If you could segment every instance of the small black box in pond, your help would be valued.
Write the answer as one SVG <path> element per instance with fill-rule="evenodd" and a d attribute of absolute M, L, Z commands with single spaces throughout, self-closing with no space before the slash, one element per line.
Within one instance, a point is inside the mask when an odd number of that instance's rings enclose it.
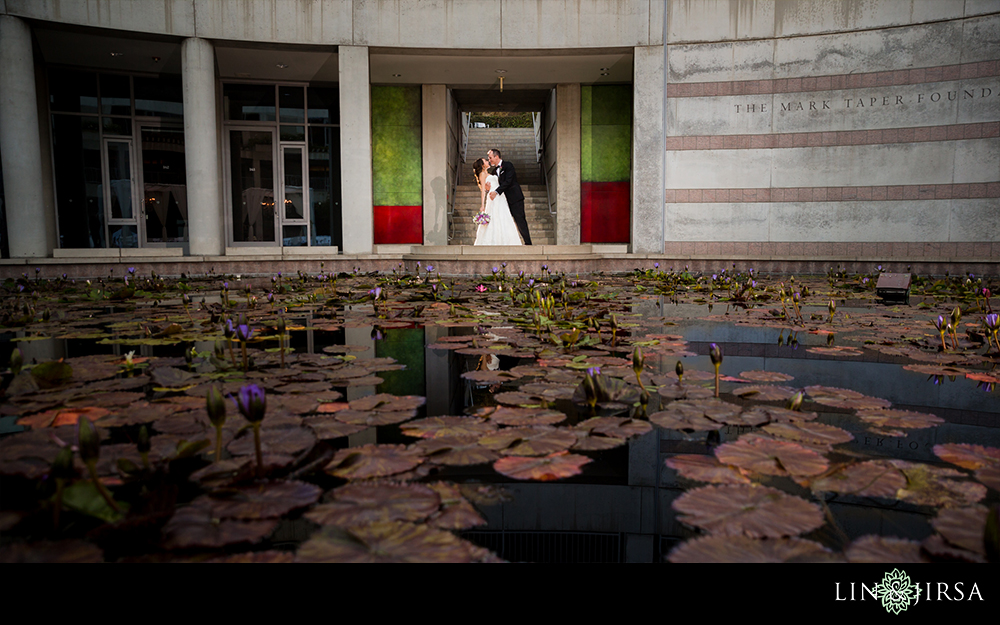
<path fill-rule="evenodd" d="M 886 301 L 903 302 L 908 303 L 909 292 L 911 281 L 911 274 L 907 273 L 881 273 L 876 284 L 876 295 L 880 298 Z"/>

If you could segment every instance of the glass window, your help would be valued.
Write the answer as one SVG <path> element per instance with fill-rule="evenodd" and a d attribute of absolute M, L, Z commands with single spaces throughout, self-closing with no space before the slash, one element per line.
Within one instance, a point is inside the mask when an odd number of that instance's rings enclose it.
<path fill-rule="evenodd" d="M 223 88 L 223 95 L 226 120 L 249 121 L 276 121 L 275 86 L 269 85 L 225 84 Z"/>
<path fill-rule="evenodd" d="M 266 129 L 261 131 L 248 131 L 230 130 L 231 187 L 233 238 L 234 242 L 275 242 L 275 208 L 272 130 Z"/>
<path fill-rule="evenodd" d="M 303 87 L 283 86 L 278 86 L 279 100 L 280 122 L 286 123 L 304 123 L 305 119 L 305 99 Z"/>
<path fill-rule="evenodd" d="M 131 150 L 131 143 L 127 141 L 107 141 L 109 194 L 111 209 L 111 219 L 133 219 L 132 202 L 132 171 L 130 154 Z"/>
<path fill-rule="evenodd" d="M 183 118 L 183 98 L 181 78 L 176 75 L 162 75 L 157 78 L 134 76 L 134 83 L 136 115 L 143 116 L 155 116 L 169 118 Z"/>
<path fill-rule="evenodd" d="M 305 126 L 292 126 L 282 125 L 280 128 L 280 139 L 283 141 L 305 141 Z"/>
<path fill-rule="evenodd" d="M 131 115 L 131 93 L 130 80 L 128 76 L 105 74 L 100 74 L 100 91 L 101 113 L 107 115 Z"/>
<path fill-rule="evenodd" d="M 309 202 L 310 208 L 311 246 L 342 246 L 340 155 L 339 127 L 311 127 L 309 135 Z"/>
<path fill-rule="evenodd" d="M 308 121 L 312 124 L 339 124 L 339 87 L 316 87 L 310 86 L 308 90 Z"/>
<path fill-rule="evenodd" d="M 97 116 L 81 116 L 53 115 L 53 150 L 60 238 L 60 248 L 105 248 L 101 145 Z"/>
<path fill-rule="evenodd" d="M 97 85 L 95 73 L 54 68 L 49 70 L 49 88 L 50 106 L 52 111 L 85 113 L 97 113 Z"/>
<path fill-rule="evenodd" d="M 103 117 L 102 122 L 103 131 L 105 135 L 113 135 L 130 136 L 132 132 L 131 118 L 125 118 Z"/>

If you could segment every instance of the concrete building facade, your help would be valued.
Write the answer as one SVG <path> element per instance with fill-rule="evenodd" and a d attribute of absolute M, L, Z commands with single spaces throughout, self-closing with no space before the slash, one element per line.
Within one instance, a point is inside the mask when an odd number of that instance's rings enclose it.
<path fill-rule="evenodd" d="M 545 175 L 558 245 L 594 244 L 611 257 L 865 260 L 994 263 L 1000 258 L 1000 0 L 700 0 L 0 0 L 0 176 L 8 263 L 44 258 L 242 258 L 387 257 L 417 246 L 447 246 L 455 186 L 476 156 L 462 153 L 468 112 L 505 110 L 538 112 L 538 167 Z"/>

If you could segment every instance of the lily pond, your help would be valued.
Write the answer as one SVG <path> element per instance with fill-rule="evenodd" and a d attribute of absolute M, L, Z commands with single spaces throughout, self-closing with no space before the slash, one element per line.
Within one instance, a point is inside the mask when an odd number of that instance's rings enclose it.
<path fill-rule="evenodd" d="M 734 265 L 711 275 L 651 266 L 626 274 L 564 275 L 542 266 L 515 273 L 502 264 L 486 276 L 445 277 L 420 264 L 379 273 L 304 273 L 263 277 L 115 275 L 87 281 L 27 274 L 2 285 L 0 361 L 5 363 L 0 414 L 0 561 L 451 562 L 547 561 L 551 562 L 996 561 L 1000 521 L 1000 347 L 993 278 L 914 276 L 907 301 L 885 302 L 874 292 L 881 268 L 861 276 L 832 268 L 826 276 L 762 275 Z"/>

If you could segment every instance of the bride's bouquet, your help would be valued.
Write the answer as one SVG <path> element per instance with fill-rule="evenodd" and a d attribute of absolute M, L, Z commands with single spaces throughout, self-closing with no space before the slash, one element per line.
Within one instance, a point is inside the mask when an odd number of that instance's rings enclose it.
<path fill-rule="evenodd" d="M 490 215 L 484 212 L 481 212 L 476 214 L 473 218 L 473 222 L 478 225 L 483 226 L 488 225 L 490 221 Z"/>

